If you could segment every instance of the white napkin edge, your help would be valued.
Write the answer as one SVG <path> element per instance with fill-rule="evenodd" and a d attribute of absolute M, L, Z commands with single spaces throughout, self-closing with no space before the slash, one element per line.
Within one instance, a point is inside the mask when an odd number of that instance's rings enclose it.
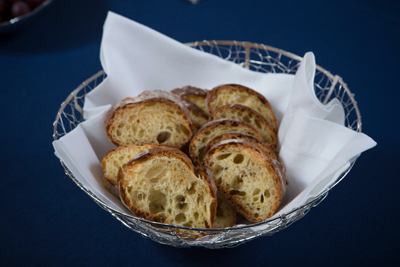
<path fill-rule="evenodd" d="M 135 96 L 145 90 L 164 90 L 168 91 L 175 88 L 190 85 L 202 88 L 209 89 L 224 83 L 239 83 L 260 92 L 269 99 L 277 98 L 274 92 L 265 81 L 270 81 L 266 77 L 270 76 L 268 73 L 252 72 L 235 63 L 219 57 L 213 54 L 204 52 L 181 43 L 146 26 L 126 18 L 113 12 L 109 12 L 105 22 L 100 54 L 102 66 L 108 76 L 93 90 L 86 95 L 83 110 L 86 112 L 94 112 L 93 108 L 116 102 L 127 96 Z M 182 62 L 190 65 L 190 71 L 185 71 L 186 74 L 178 79 L 167 79 L 161 83 L 157 82 L 152 82 L 144 84 L 144 79 L 136 75 L 124 75 L 125 79 L 119 79 L 119 75 L 125 74 L 114 70 L 113 69 L 116 59 L 110 55 L 104 55 L 106 49 L 111 55 L 114 50 L 110 46 L 110 41 L 119 38 L 119 34 L 123 34 L 125 30 L 133 31 L 134 35 L 142 36 L 141 41 L 136 41 L 138 46 L 142 47 L 144 43 L 157 44 L 162 47 L 161 54 L 162 52 L 163 58 L 159 61 L 163 64 L 156 64 L 156 70 L 160 72 L 160 68 L 164 68 L 171 69 L 170 62 L 164 59 L 164 57 L 169 58 L 179 53 L 178 62 L 176 67 L 182 69 Z M 283 73 L 269 73 L 274 75 L 280 81 L 279 76 L 290 77 L 288 82 L 293 83 L 294 75 Z M 146 56 L 150 54 L 146 51 L 136 59 L 151 63 L 152 61 L 146 61 Z M 115 94 L 114 90 L 109 90 L 112 86 L 122 88 L 122 94 Z M 116 27 L 123 30 L 115 32 L 111 27 Z M 139 69 L 146 71 L 149 66 L 147 65 Z M 285 110 L 279 110 L 277 117 L 282 114 Z M 129 66 L 129 62 L 123 62 L 123 66 Z M 158 53 L 152 57 L 159 60 Z M 190 75 L 201 72 L 203 75 Z M 90 119 L 90 113 L 84 117 Z M 205 79 L 204 74 L 209 78 Z M 102 100 L 107 98 L 107 102 Z M 287 103 L 286 98 L 283 102 Z M 134 83 L 135 87 L 131 88 Z"/>
<path fill-rule="evenodd" d="M 296 73 L 288 106 L 286 110 L 279 126 L 278 137 L 279 142 L 278 149 L 284 141 L 288 130 L 295 115 L 299 111 L 308 116 L 316 118 L 322 119 L 336 123 L 340 125 L 344 125 L 345 115 L 342 103 L 336 98 L 333 99 L 326 104 L 321 103 L 315 95 L 314 83 L 316 68 L 315 55 L 311 52 L 306 52 Z"/>
<path fill-rule="evenodd" d="M 324 170 L 314 179 L 312 183 L 287 205 L 275 214 L 272 218 L 277 217 L 283 213 L 287 213 L 296 208 L 310 201 L 310 199 L 314 198 L 325 190 L 334 183 L 339 176 L 350 167 L 351 163 L 355 161 L 361 153 L 376 146 L 376 142 L 362 132 L 355 132 L 354 136 L 330 162 Z M 321 189 L 317 195 L 315 192 L 317 187 Z M 295 208 L 291 207 L 295 206 Z"/>
<path fill-rule="evenodd" d="M 98 198 L 110 207 L 122 213 L 129 214 L 127 210 L 120 201 L 112 201 L 109 199 L 115 199 L 116 197 L 103 187 L 98 181 L 94 180 L 89 181 L 83 173 L 78 169 L 79 164 L 69 156 L 71 153 L 68 148 L 63 141 L 57 140 L 52 143 L 55 151 L 55 155 L 62 161 L 75 178 L 77 180 L 81 183 L 84 188 L 91 192 Z M 84 131 L 79 124 L 73 131 L 76 135 L 80 131 Z M 80 136 L 86 136 L 83 132 Z M 86 143 L 89 143 L 88 139 Z"/>
<path fill-rule="evenodd" d="M 88 109 L 82 109 L 84 110 L 83 115 L 84 120 L 87 121 L 100 114 L 105 111 L 107 111 L 111 109 L 112 105 L 111 104 L 109 105 L 105 105 L 92 108 Z"/>

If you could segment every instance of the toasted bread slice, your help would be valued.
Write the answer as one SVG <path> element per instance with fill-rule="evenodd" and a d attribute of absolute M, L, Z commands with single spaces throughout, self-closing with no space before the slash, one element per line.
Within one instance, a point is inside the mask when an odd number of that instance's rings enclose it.
<path fill-rule="evenodd" d="M 140 153 L 146 150 L 158 146 L 153 144 L 145 144 L 140 146 L 136 145 L 132 145 L 120 146 L 109 151 L 103 158 L 101 164 L 103 173 L 104 173 L 103 179 L 105 183 L 105 187 L 114 195 L 119 198 L 117 187 L 117 179 L 119 168 L 124 168 L 129 161 L 135 156 Z"/>
<path fill-rule="evenodd" d="M 217 207 L 216 216 L 213 226 L 213 228 L 223 228 L 232 227 L 235 225 L 236 221 L 237 214 L 235 209 L 230 203 L 223 195 L 218 192 L 217 195 L 217 199 L 218 203 Z"/>
<path fill-rule="evenodd" d="M 191 86 L 184 86 L 184 87 L 171 90 L 172 93 L 179 95 L 181 99 L 186 99 L 188 100 L 199 107 L 208 116 L 209 114 L 206 102 L 206 98 L 208 90 L 195 87 Z"/>
<path fill-rule="evenodd" d="M 230 203 L 223 195 L 218 192 L 217 193 L 217 205 L 215 221 L 214 220 L 213 228 L 223 228 L 232 227 L 235 225 L 236 221 L 236 216 L 237 214 L 235 209 Z M 203 170 L 207 170 L 207 176 L 211 178 L 213 181 L 213 175 L 211 170 L 202 165 L 203 166 L 195 166 L 195 172 L 197 176 L 200 174 L 206 172 Z M 217 192 L 217 189 L 215 185 L 215 189 Z"/>
<path fill-rule="evenodd" d="M 273 161 L 266 157 L 259 147 L 249 142 L 242 140 L 229 140 L 229 142 L 224 141 L 212 147 L 206 155 L 205 166 L 211 169 L 214 175 L 214 179 L 220 193 L 224 195 L 236 209 L 240 213 L 251 222 L 258 222 L 266 220 L 276 212 L 281 202 L 285 189 L 285 183 L 279 169 L 274 165 Z"/>
<path fill-rule="evenodd" d="M 230 105 L 226 105 L 219 107 L 213 111 L 210 116 L 209 120 L 224 119 L 239 119 L 248 123 L 254 127 L 259 131 L 262 136 L 264 142 L 268 144 L 275 152 L 277 144 L 276 139 L 277 139 L 276 134 L 266 119 L 253 109 L 247 106 L 240 104 L 232 104 Z"/>
<path fill-rule="evenodd" d="M 205 149 L 205 153 L 206 153 L 215 145 L 225 140 L 245 140 L 258 146 L 259 146 L 267 157 L 276 160 L 278 160 L 274 150 L 271 149 L 269 145 L 265 143 L 261 140 L 253 136 L 245 134 L 239 133 L 226 133 L 215 137 L 215 138 L 209 141 Z"/>
<path fill-rule="evenodd" d="M 188 100 L 182 97 L 181 101 L 187 108 L 189 112 L 190 118 L 192 122 L 192 131 L 194 135 L 202 126 L 208 122 L 208 120 L 209 116 L 201 109 L 199 107 Z"/>
<path fill-rule="evenodd" d="M 198 228 L 212 228 L 215 218 L 217 202 L 216 197 L 216 189 L 211 174 L 206 171 L 201 172 L 202 175 L 196 176 L 194 170 L 193 165 L 190 160 L 184 153 L 177 149 L 160 146 L 148 150 L 135 156 L 126 166 L 124 169 L 121 168 L 118 174 L 118 187 L 121 200 L 125 206 L 135 214 L 148 220 L 179 226 Z"/>
<path fill-rule="evenodd" d="M 195 164 L 200 165 L 204 162 L 205 156 L 204 150 L 208 142 L 215 137 L 222 134 L 232 132 L 237 132 L 252 135 L 256 137 L 261 138 L 260 134 L 254 127 L 247 123 L 239 120 L 232 120 L 224 119 L 222 120 L 217 120 L 211 121 L 204 125 L 193 137 L 190 143 L 189 148 L 189 152 L 190 156 Z"/>
<path fill-rule="evenodd" d="M 189 142 L 192 136 L 191 122 L 187 108 L 182 104 L 177 96 L 168 92 L 158 90 L 156 91 L 146 91 L 134 98 L 127 98 L 116 103 L 110 111 L 106 120 L 106 132 L 111 142 L 118 146 L 131 144 L 140 145 L 146 143 L 161 144 L 166 146 L 180 148 Z"/>
<path fill-rule="evenodd" d="M 231 104 L 240 104 L 248 106 L 256 111 L 262 115 L 270 124 L 273 130 L 276 132 L 278 131 L 277 121 L 274 113 L 268 101 L 264 96 L 257 92 L 247 87 L 241 85 L 235 84 L 224 84 L 216 87 L 209 91 L 207 95 L 207 104 L 209 112 L 212 113 L 216 109 L 221 106 Z"/>

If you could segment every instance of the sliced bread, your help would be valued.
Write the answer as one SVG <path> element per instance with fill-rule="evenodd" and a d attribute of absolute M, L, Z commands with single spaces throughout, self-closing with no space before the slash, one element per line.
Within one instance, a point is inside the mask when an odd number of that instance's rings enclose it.
<path fill-rule="evenodd" d="M 274 113 L 268 101 L 264 96 L 250 88 L 241 85 L 235 84 L 224 84 L 216 87 L 209 91 L 207 95 L 207 106 L 210 113 L 211 113 L 216 109 L 221 106 L 231 104 L 240 104 L 248 106 L 256 111 L 262 115 L 270 124 L 273 130 L 277 132 L 278 128 L 276 118 Z"/>
<path fill-rule="evenodd" d="M 171 90 L 171 92 L 178 95 L 182 99 L 186 99 L 188 100 L 199 107 L 199 108 L 203 110 L 205 114 L 209 115 L 209 114 L 206 102 L 206 98 L 208 90 L 195 87 L 191 86 L 184 86 L 184 87 Z"/>
<path fill-rule="evenodd" d="M 101 162 L 102 169 L 103 173 L 103 179 L 105 183 L 105 187 L 114 195 L 119 198 L 117 187 L 117 179 L 119 168 L 124 168 L 129 161 L 135 156 L 140 153 L 146 150 L 158 146 L 153 144 L 145 144 L 140 146 L 136 145 L 132 145 L 120 146 L 108 152 L 103 158 Z"/>
<path fill-rule="evenodd" d="M 248 220 L 254 222 L 264 221 L 273 215 L 277 210 L 283 197 L 286 185 L 280 171 L 274 164 L 272 160 L 266 157 L 262 150 L 257 146 L 249 142 L 242 140 L 226 140 L 212 147 L 207 153 L 205 162 L 205 166 L 211 169 L 214 175 L 214 179 L 220 193 L 224 195 L 236 209 L 240 213 Z"/>
<path fill-rule="evenodd" d="M 177 149 L 160 146 L 145 151 L 137 155 L 130 161 L 129 161 L 124 169 L 121 168 L 118 174 L 118 187 L 121 200 L 125 206 L 135 214 L 148 220 L 179 226 L 198 228 L 212 228 L 215 219 L 217 202 L 216 195 L 216 188 L 212 178 L 212 173 L 204 167 L 197 177 L 194 171 L 193 165 L 190 160 L 184 153 Z"/>
<path fill-rule="evenodd" d="M 226 133 L 215 137 L 215 138 L 209 141 L 205 149 L 205 153 L 207 153 L 211 148 L 212 147 L 218 143 L 225 140 L 245 140 L 259 146 L 267 157 L 276 160 L 278 160 L 274 150 L 271 149 L 269 145 L 265 143 L 261 140 L 253 136 L 241 133 Z"/>
<path fill-rule="evenodd" d="M 276 152 L 276 134 L 266 119 L 253 109 L 247 106 L 240 104 L 229 104 L 231 105 L 226 105 L 219 107 L 213 111 L 210 116 L 209 120 L 224 119 L 238 119 L 247 122 L 258 130 L 262 136 L 264 142 L 268 144 Z"/>
<path fill-rule="evenodd" d="M 192 136 L 191 122 L 187 108 L 182 104 L 177 96 L 169 92 L 157 90 L 155 91 L 146 91 L 134 98 L 127 98 L 116 103 L 110 111 L 106 120 L 106 132 L 111 142 L 118 146 L 131 144 L 140 145 L 146 143 L 161 144 L 166 146 L 180 148 L 189 142 Z"/>
<path fill-rule="evenodd" d="M 208 142 L 215 137 L 222 134 L 232 132 L 237 132 L 252 135 L 256 137 L 261 138 L 260 134 L 254 127 L 247 123 L 239 120 L 225 119 L 217 120 L 211 121 L 204 125 L 193 137 L 190 143 L 189 148 L 189 153 L 191 158 L 195 164 L 200 165 L 204 162 L 205 156 L 205 148 Z"/>
<path fill-rule="evenodd" d="M 214 220 L 213 228 L 223 228 L 232 227 L 234 226 L 236 222 L 236 218 L 237 214 L 235 209 L 230 203 L 223 195 L 218 192 L 217 193 L 217 205 L 215 221 Z M 207 172 L 207 176 L 211 178 L 213 181 L 213 174 L 211 170 L 207 168 L 203 165 L 199 166 L 195 166 L 195 172 L 197 176 L 201 175 L 201 173 Z M 215 186 L 215 190 L 217 191 L 217 189 Z"/>
<path fill-rule="evenodd" d="M 187 108 L 188 109 L 190 118 L 192 122 L 192 131 L 194 135 L 204 124 L 208 122 L 208 120 L 209 116 L 201 109 L 190 101 L 182 97 L 181 101 Z"/>
<path fill-rule="evenodd" d="M 213 228 L 223 228 L 232 227 L 234 226 L 236 222 L 237 214 L 235 209 L 226 198 L 222 194 L 218 192 L 217 195 L 217 199 L 218 203 L 216 213 L 216 217 L 213 226 Z"/>

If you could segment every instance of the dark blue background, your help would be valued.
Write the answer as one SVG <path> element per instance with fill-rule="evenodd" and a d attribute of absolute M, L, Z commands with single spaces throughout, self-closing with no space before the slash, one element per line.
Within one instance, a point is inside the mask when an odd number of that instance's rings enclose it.
<path fill-rule="evenodd" d="M 197 5 L 181 0 L 136 1 L 132 0 L 57 0 L 16 34 L 0 35 L 0 91 L 1 136 L 0 157 L 2 174 L 0 180 L 0 261 L 2 266 L 123 266 L 136 265 L 163 266 L 239 265 L 312 266 L 399 266 L 399 183 L 399 121 L 400 7 L 399 1 L 328 0 L 324 1 L 204 0 Z M 333 73 L 341 76 L 355 95 L 363 120 L 363 131 L 377 141 L 378 146 L 362 154 L 350 174 L 332 190 L 326 199 L 303 218 L 286 229 L 270 237 L 263 237 L 231 249 L 213 250 L 199 248 L 179 249 L 155 243 L 131 231 L 98 206 L 66 176 L 52 149 L 52 124 L 61 103 L 80 83 L 100 70 L 99 52 L 103 23 L 108 9 L 152 28 L 181 42 L 201 40 L 236 40 L 267 44 L 302 56 L 306 51 L 313 51 L 318 64 Z"/>

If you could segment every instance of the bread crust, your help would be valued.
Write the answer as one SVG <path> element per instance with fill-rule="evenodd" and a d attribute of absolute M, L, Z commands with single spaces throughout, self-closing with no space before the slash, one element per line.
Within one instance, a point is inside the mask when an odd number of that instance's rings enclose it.
<path fill-rule="evenodd" d="M 217 197 L 218 202 L 216 216 L 213 226 L 213 228 L 225 228 L 232 227 L 236 224 L 237 216 L 236 210 L 231 204 L 225 197 L 225 196 L 218 192 Z"/>
<path fill-rule="evenodd" d="M 210 183 L 210 185 L 213 189 L 216 195 L 214 195 L 217 199 L 217 203 L 215 213 L 215 217 L 213 220 L 213 228 L 220 228 L 233 227 L 236 222 L 236 211 L 235 209 L 224 196 L 219 193 L 211 170 L 203 165 L 199 166 L 195 166 L 196 175 L 201 175 L 207 179 Z M 225 217 L 221 217 L 221 213 L 225 216 Z M 226 215 L 228 215 L 228 218 L 226 218 Z M 227 223 L 227 219 L 231 219 L 228 221 Z"/>
<path fill-rule="evenodd" d="M 208 90 L 192 86 L 185 86 L 181 88 L 176 88 L 172 90 L 171 91 L 171 92 L 180 96 L 190 95 L 194 95 L 201 96 L 205 98 L 207 95 Z"/>
<path fill-rule="evenodd" d="M 134 161 L 143 160 L 149 159 L 155 156 L 158 156 L 163 154 L 172 155 L 182 160 L 183 163 L 193 172 L 195 171 L 194 166 L 191 160 L 185 153 L 178 149 L 171 147 L 169 147 L 160 145 L 155 147 L 154 147 L 144 151 L 138 154 L 130 160 L 127 164 L 127 165 L 131 165 Z"/>
<path fill-rule="evenodd" d="M 211 216 L 212 214 L 211 221 L 213 225 L 216 218 L 217 204 L 218 206 L 217 197 L 217 187 L 214 180 L 212 171 L 208 168 L 204 166 L 200 166 L 200 171 L 198 175 L 195 175 L 199 177 L 200 176 L 207 182 L 211 190 L 212 197 L 216 200 L 215 201 L 213 204 L 211 208 Z M 213 227 L 211 226 L 210 226 L 211 228 Z"/>
<path fill-rule="evenodd" d="M 171 89 L 171 93 L 178 95 L 181 100 L 185 99 L 200 108 L 208 118 L 209 113 L 207 108 L 206 101 L 207 94 L 208 90 L 199 88 L 192 86 L 185 86 L 181 88 L 176 88 L 172 90 Z M 197 97 L 203 99 L 202 101 L 204 101 L 204 105 L 205 106 L 201 107 L 189 99 L 193 97 Z"/>
<path fill-rule="evenodd" d="M 249 123 L 252 125 L 258 130 L 262 136 L 263 141 L 269 145 L 276 152 L 277 141 L 277 137 L 275 132 L 268 121 L 259 113 L 253 109 L 247 106 L 240 104 L 229 104 L 231 105 L 226 105 L 216 108 L 211 114 L 209 118 L 210 121 L 216 119 L 220 118 L 220 115 L 225 114 L 231 111 L 236 111 L 244 113 L 250 116 L 255 117 L 259 125 L 253 125 L 253 123 Z M 260 130 L 265 130 L 263 131 Z"/>
<path fill-rule="evenodd" d="M 208 122 L 209 117 L 203 110 L 193 103 L 185 98 L 181 98 L 181 102 L 187 107 L 192 124 L 192 131 L 194 135 L 202 126 L 203 125 Z"/>
<path fill-rule="evenodd" d="M 159 90 L 153 91 L 146 91 L 134 98 L 128 97 L 122 100 L 115 103 L 108 113 L 105 122 L 105 127 L 107 135 L 112 143 L 118 146 L 127 144 L 115 139 L 110 130 L 112 126 L 115 122 L 118 115 L 123 113 L 125 110 L 134 108 L 137 106 L 152 102 L 161 103 L 165 103 L 171 106 L 171 109 L 176 109 L 182 114 L 184 122 L 182 122 L 186 127 L 188 131 L 188 136 L 184 142 L 180 144 L 170 145 L 170 146 L 178 148 L 182 147 L 189 142 L 193 134 L 192 131 L 192 123 L 190 119 L 189 112 L 186 106 L 182 104 L 178 97 L 171 93 Z M 149 143 L 149 141 L 144 139 L 142 143 L 138 143 L 135 145 L 140 145 L 144 143 Z M 132 123 L 140 123 L 140 120 L 138 120 Z M 164 114 L 160 114 L 161 117 Z"/>
<path fill-rule="evenodd" d="M 129 197 L 124 189 L 127 185 L 123 173 L 126 168 L 139 168 L 142 161 L 149 160 L 166 155 L 171 156 L 179 160 L 187 167 L 189 172 L 192 172 L 195 176 L 194 167 L 189 157 L 187 156 L 181 151 L 175 148 L 162 146 L 158 146 L 138 154 L 131 160 L 128 163 L 124 170 L 121 167 L 118 174 L 118 189 L 120 198 L 123 204 L 136 215 L 147 220 L 164 223 L 170 223 L 157 214 L 153 214 L 136 206 L 131 202 Z M 208 221 L 205 221 L 205 228 L 211 228 L 215 219 L 216 207 L 217 207 L 216 186 L 212 177 L 212 172 L 205 167 L 200 170 L 200 175 L 196 177 L 203 181 L 207 187 L 211 198 L 210 213 L 210 217 Z"/>
<path fill-rule="evenodd" d="M 196 165 L 202 165 L 203 161 L 201 154 L 208 142 L 201 147 L 202 140 L 205 138 L 209 138 L 210 140 L 216 136 L 212 136 L 214 131 L 219 127 L 224 128 L 233 129 L 228 132 L 236 132 L 234 128 L 242 127 L 242 129 L 246 129 L 247 133 L 257 137 L 261 139 L 261 134 L 254 127 L 247 123 L 239 120 L 227 119 L 217 120 L 211 121 L 205 124 L 193 137 L 189 145 L 189 153 L 192 160 Z"/>
<path fill-rule="evenodd" d="M 213 104 L 219 93 L 224 90 L 235 91 L 240 91 L 245 92 L 249 95 L 252 95 L 256 97 L 271 113 L 273 115 L 272 118 L 268 119 L 269 116 L 266 116 L 266 114 L 260 114 L 269 121 L 274 131 L 277 132 L 278 128 L 276 118 L 268 100 L 261 94 L 254 90 L 248 87 L 238 84 L 224 84 L 214 87 L 212 90 L 208 91 L 207 97 L 206 99 L 209 112 L 211 113 L 218 107 L 214 107 Z M 230 103 L 228 104 L 232 104 L 234 103 Z"/>
<path fill-rule="evenodd" d="M 242 203 L 240 199 L 237 195 L 232 195 L 229 188 L 226 188 L 217 181 L 216 182 L 217 187 L 219 192 L 224 195 L 231 204 L 235 207 L 237 211 L 250 221 L 254 222 L 258 222 L 263 221 L 267 219 L 273 215 L 277 210 L 282 200 L 285 190 L 286 185 L 285 178 L 281 176 L 280 172 L 274 164 L 273 161 L 266 157 L 259 147 L 247 141 L 243 140 L 225 140 L 212 147 L 208 152 L 206 156 L 205 165 L 210 168 L 211 158 L 214 153 L 220 152 L 224 150 L 240 148 L 240 152 L 245 150 L 251 155 L 253 159 L 260 162 L 268 169 L 270 174 L 272 174 L 274 180 L 277 186 L 276 189 L 278 201 L 276 201 L 272 207 L 270 212 L 263 216 L 264 215 L 259 216 L 258 213 L 252 212 L 248 205 L 249 204 Z M 229 175 L 234 175 L 233 173 Z"/>
<path fill-rule="evenodd" d="M 142 146 L 134 145 L 119 146 L 111 150 L 103 156 L 101 163 L 103 174 L 103 180 L 105 184 L 105 186 L 111 193 L 117 197 L 119 197 L 118 193 L 117 184 L 117 177 L 115 177 L 110 173 L 107 170 L 107 163 L 113 156 L 113 155 L 126 151 L 125 153 L 129 153 L 130 154 L 134 152 L 135 150 L 140 151 L 136 153 L 130 158 L 132 158 L 136 155 L 145 150 L 158 146 L 159 145 L 151 144 L 143 144 Z M 121 166 L 118 169 L 129 162 L 129 160 L 125 162 L 121 162 Z"/>
<path fill-rule="evenodd" d="M 261 140 L 253 136 L 241 133 L 226 133 L 216 137 L 209 141 L 205 149 L 205 153 L 207 153 L 211 148 L 212 147 L 222 141 L 227 140 L 245 140 L 258 146 L 263 150 L 266 156 L 272 159 L 277 160 L 278 160 L 274 150 L 271 149 L 269 145 L 265 143 Z"/>

